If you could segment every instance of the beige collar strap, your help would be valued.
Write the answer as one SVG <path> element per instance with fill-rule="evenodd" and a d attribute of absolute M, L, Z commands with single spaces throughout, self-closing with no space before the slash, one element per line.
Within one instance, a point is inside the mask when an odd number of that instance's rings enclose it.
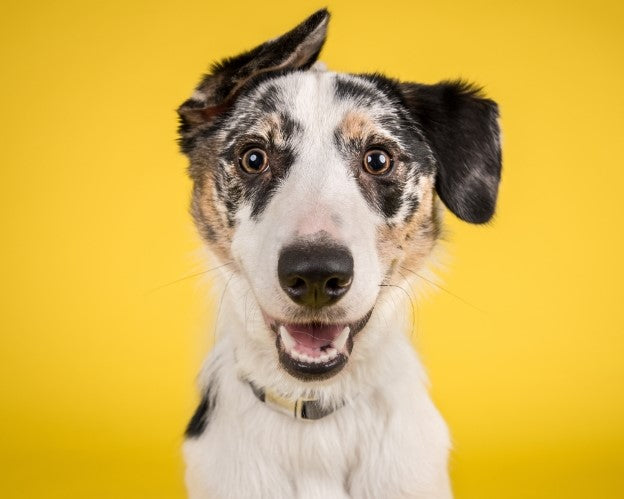
<path fill-rule="evenodd" d="M 263 403 L 275 410 L 296 419 L 311 420 L 317 420 L 322 418 L 331 414 L 340 408 L 324 408 L 317 399 L 287 399 L 269 390 L 259 388 L 251 382 L 247 381 L 255 396 Z"/>

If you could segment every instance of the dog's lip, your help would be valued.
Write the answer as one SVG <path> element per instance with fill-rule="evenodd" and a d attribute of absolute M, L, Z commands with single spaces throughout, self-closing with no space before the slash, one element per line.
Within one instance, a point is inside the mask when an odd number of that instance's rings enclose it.
<path fill-rule="evenodd" d="M 327 347 L 333 346 L 343 353 L 350 354 L 344 350 L 346 346 L 345 338 L 355 336 L 367 323 L 372 313 L 372 309 L 360 319 L 352 322 L 323 322 L 319 321 L 291 322 L 271 317 L 266 312 L 262 311 L 263 316 L 267 325 L 276 335 L 278 339 L 283 338 L 283 342 L 288 349 L 296 348 L 299 352 L 314 355 Z"/>
<path fill-rule="evenodd" d="M 283 319 L 271 316 L 263 310 L 261 310 L 262 315 L 267 326 L 276 334 L 278 334 L 279 326 L 284 325 L 290 328 L 305 327 L 341 327 L 339 328 L 349 327 L 354 335 L 361 331 L 367 323 L 374 309 L 372 308 L 359 319 L 351 322 L 336 322 L 312 320 L 299 322 L 293 322 L 287 319 Z"/>
<path fill-rule="evenodd" d="M 366 324 L 372 313 L 372 309 L 361 319 L 351 323 L 325 323 L 317 322 L 293 323 L 272 318 L 263 312 L 266 323 L 276 335 L 276 345 L 280 362 L 287 371 L 294 376 L 305 380 L 326 378 L 334 375 L 346 365 L 354 345 L 354 337 Z"/>

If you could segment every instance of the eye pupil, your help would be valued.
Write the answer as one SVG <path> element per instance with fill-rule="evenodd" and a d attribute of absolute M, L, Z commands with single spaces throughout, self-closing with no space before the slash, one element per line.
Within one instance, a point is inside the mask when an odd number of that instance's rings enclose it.
<path fill-rule="evenodd" d="M 260 149 L 254 148 L 245 152 L 240 161 L 241 167 L 248 173 L 260 173 L 264 171 L 268 165 L 268 161 L 266 153 Z"/>
<path fill-rule="evenodd" d="M 373 168 L 374 169 L 380 169 L 384 167 L 386 162 L 386 157 L 380 153 L 375 153 L 368 156 L 368 160 L 369 166 Z"/>
<path fill-rule="evenodd" d="M 386 152 L 379 150 L 368 151 L 365 157 L 364 166 L 367 171 L 372 174 L 376 174 L 385 173 L 389 169 L 391 165 L 391 161 L 389 156 Z"/>

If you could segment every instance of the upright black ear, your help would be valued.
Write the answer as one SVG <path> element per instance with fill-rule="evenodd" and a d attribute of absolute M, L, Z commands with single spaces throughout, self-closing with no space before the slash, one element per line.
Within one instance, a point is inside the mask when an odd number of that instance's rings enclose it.
<path fill-rule="evenodd" d="M 266 42 L 251 50 L 213 65 L 210 73 L 204 77 L 191 97 L 181 105 L 178 111 L 181 121 L 180 131 L 183 135 L 197 125 L 208 121 L 228 108 L 234 101 L 240 89 L 252 78 L 263 73 L 288 69 L 305 69 L 311 66 L 317 59 L 325 40 L 329 16 L 327 9 L 321 9 L 293 29 L 279 37 Z"/>
<path fill-rule="evenodd" d="M 438 168 L 436 179 L 436 189 L 441 199 L 452 212 L 464 221 L 475 223 L 486 223 L 494 214 L 501 172 L 500 130 L 498 123 L 498 106 L 494 101 L 484 98 L 478 88 L 461 81 L 452 81 L 429 85 L 406 83 L 401 86 L 405 100 L 413 116 L 419 124 L 437 160 Z"/>

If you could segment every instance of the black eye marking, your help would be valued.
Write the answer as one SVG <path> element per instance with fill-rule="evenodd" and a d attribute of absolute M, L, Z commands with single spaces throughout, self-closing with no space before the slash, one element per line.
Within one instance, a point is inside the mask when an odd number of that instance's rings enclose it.
<path fill-rule="evenodd" d="M 253 174 L 257 174 L 262 173 L 268 169 L 269 165 L 268 155 L 264 150 L 258 147 L 253 147 L 248 149 L 247 149 L 239 159 L 239 164 L 246 173 Z"/>
<path fill-rule="evenodd" d="M 393 160 L 389 153 L 381 149 L 371 149 L 364 154 L 363 161 L 363 168 L 369 173 L 373 175 L 380 175 L 389 172 L 393 165 Z"/>

